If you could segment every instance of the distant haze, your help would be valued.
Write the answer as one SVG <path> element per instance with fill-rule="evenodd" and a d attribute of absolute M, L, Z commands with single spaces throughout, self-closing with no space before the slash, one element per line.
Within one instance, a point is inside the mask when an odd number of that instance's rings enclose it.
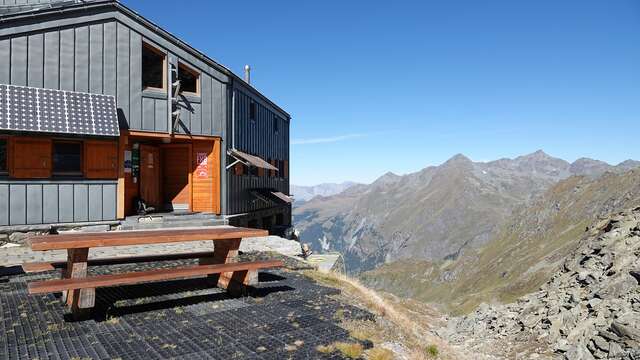
<path fill-rule="evenodd" d="M 301 202 L 308 201 L 317 196 L 322 196 L 326 197 L 338 194 L 351 187 L 358 184 L 357 183 L 348 181 L 341 183 L 326 183 L 310 186 L 305 186 L 291 185 L 291 192 L 293 195 L 296 202 Z"/>

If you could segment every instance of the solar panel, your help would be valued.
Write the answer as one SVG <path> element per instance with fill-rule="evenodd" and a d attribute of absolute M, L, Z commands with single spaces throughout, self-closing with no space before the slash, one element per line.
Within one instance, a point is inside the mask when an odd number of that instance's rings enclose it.
<path fill-rule="evenodd" d="M 114 96 L 76 92 L 0 84 L 0 129 L 7 130 L 103 136 L 119 136 L 119 130 L 116 105 Z"/>

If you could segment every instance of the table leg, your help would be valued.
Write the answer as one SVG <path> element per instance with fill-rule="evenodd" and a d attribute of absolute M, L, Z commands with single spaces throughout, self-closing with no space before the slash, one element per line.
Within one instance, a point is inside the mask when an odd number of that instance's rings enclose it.
<path fill-rule="evenodd" d="M 90 309 L 94 307 L 95 303 L 95 289 L 91 288 L 86 289 L 81 289 L 69 290 L 62 296 L 66 303 L 70 308 L 74 317 L 81 317 L 87 314 Z M 79 278 L 86 277 L 88 268 L 87 264 L 89 248 L 81 248 L 79 249 L 68 249 L 67 267 L 63 273 L 63 278 Z"/>
<path fill-rule="evenodd" d="M 227 289 L 233 295 L 242 295 L 246 290 L 245 286 L 257 284 L 257 270 L 251 271 L 237 271 L 213 275 L 210 277 L 217 280 L 217 285 L 222 288 Z M 241 239 L 231 239 L 229 240 L 218 240 L 214 241 L 214 251 L 211 257 L 202 258 L 198 261 L 201 265 L 230 263 L 237 262 L 238 253 L 240 245 Z"/>

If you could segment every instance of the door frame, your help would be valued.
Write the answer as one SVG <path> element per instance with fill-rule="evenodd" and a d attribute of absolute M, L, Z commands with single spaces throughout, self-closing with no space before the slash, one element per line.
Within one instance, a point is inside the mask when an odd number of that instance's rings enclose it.
<path fill-rule="evenodd" d="M 189 211 L 193 211 L 193 187 L 192 168 L 191 170 L 192 164 L 192 143 L 172 143 L 168 144 L 159 144 L 158 146 L 161 152 L 167 149 L 183 147 L 181 148 L 187 148 L 188 152 L 188 194 L 189 192 L 188 199 L 188 207 Z M 163 161 L 161 171 L 163 175 L 165 165 Z M 163 156 L 161 153 L 161 159 Z"/>

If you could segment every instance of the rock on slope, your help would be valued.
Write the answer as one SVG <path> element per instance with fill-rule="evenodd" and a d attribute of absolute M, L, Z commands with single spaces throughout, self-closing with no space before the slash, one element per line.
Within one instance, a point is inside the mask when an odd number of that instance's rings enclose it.
<path fill-rule="evenodd" d="M 441 165 L 403 176 L 388 173 L 370 185 L 357 185 L 335 196 L 316 198 L 294 209 L 294 221 L 303 242 L 311 243 L 315 251 L 337 250 L 344 254 L 349 272 L 369 270 L 382 264 L 402 259 L 441 260 L 455 259 L 467 249 L 484 245 L 492 238 L 517 207 L 527 203 L 559 181 L 573 175 L 600 176 L 603 172 L 623 170 L 622 165 L 614 167 L 594 160 L 582 159 L 572 164 L 539 151 L 513 159 L 502 159 L 486 163 L 473 162 L 462 155 L 457 155 Z M 633 162 L 626 162 L 624 166 L 633 166 Z"/>
<path fill-rule="evenodd" d="M 587 235 L 564 262 L 562 268 L 537 291 L 519 299 L 516 303 L 498 306 L 481 305 L 475 312 L 463 317 L 451 319 L 442 334 L 454 342 L 463 343 L 468 347 L 476 346 L 480 349 L 489 347 L 495 350 L 497 344 L 501 344 L 506 356 L 510 348 L 515 348 L 524 343 L 546 344 L 555 354 L 571 360 L 612 358 L 621 359 L 640 359 L 640 207 L 602 220 L 589 230 Z"/>
<path fill-rule="evenodd" d="M 463 313 L 473 310 L 480 302 L 510 302 L 537 289 L 551 277 L 585 234 L 584 229 L 599 218 L 640 204 L 640 170 L 634 170 L 623 174 L 607 174 L 595 179 L 583 177 L 572 177 L 556 184 L 536 199 L 516 210 L 511 218 L 506 221 L 493 239 L 480 248 L 469 250 L 456 259 L 426 262 L 414 261 L 400 261 L 385 265 L 375 270 L 361 274 L 361 278 L 368 286 L 389 291 L 399 295 L 442 304 L 446 310 Z"/>

